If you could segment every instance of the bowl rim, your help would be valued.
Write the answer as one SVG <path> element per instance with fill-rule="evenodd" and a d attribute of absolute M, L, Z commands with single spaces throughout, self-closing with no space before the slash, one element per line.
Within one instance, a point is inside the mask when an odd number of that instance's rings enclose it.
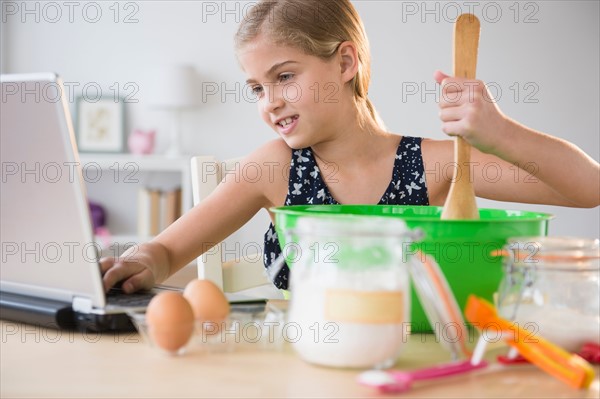
<path fill-rule="evenodd" d="M 371 215 L 346 213 L 326 212 L 315 212 L 307 211 L 306 208 L 321 207 L 334 207 L 338 208 L 349 207 L 358 207 L 362 206 L 370 208 L 382 207 L 407 208 L 413 208 L 420 207 L 442 211 L 443 206 L 419 205 L 401 205 L 347 204 L 337 204 L 325 205 L 314 204 L 316 205 L 295 205 L 272 207 L 268 210 L 276 215 L 286 214 L 295 216 L 328 217 L 357 217 L 355 216 L 397 217 L 403 220 L 410 221 L 432 222 L 480 224 L 481 223 L 506 223 L 536 221 L 548 221 L 553 219 L 557 216 L 549 213 L 519 210 L 515 210 L 494 208 L 479 208 L 480 211 L 485 211 L 513 213 L 520 215 L 516 218 L 498 219 L 485 219 L 467 220 L 463 219 L 457 220 L 442 220 L 438 217 L 428 216 L 413 216 L 415 215 L 403 216 L 400 214 L 383 214 Z"/>

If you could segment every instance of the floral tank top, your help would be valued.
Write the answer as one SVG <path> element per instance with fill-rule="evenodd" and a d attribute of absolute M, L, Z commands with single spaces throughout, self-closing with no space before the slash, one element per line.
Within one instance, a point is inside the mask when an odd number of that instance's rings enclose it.
<path fill-rule="evenodd" d="M 381 205 L 429 205 L 421 148 L 422 138 L 405 136 L 401 140 L 396 153 L 392 178 L 387 189 L 377 204 Z M 326 205 L 339 204 L 329 192 L 315 159 L 311 147 L 292 151 L 292 157 L 290 165 L 288 190 L 284 206 L 297 205 L 312 205 L 322 204 Z M 279 241 L 273 223 L 271 223 L 264 237 L 264 252 L 263 259 L 265 267 L 269 267 L 281 253 Z M 289 269 L 285 264 L 273 280 L 275 286 L 281 289 L 288 289 Z"/>

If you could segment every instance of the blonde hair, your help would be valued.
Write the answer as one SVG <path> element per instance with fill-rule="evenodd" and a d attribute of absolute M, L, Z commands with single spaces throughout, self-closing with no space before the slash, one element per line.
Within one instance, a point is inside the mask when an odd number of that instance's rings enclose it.
<path fill-rule="evenodd" d="M 359 123 L 363 126 L 374 124 L 381 129 L 385 129 L 383 122 L 368 97 L 368 91 L 371 73 L 369 44 L 363 24 L 357 12 L 349 0 L 261 0 L 250 9 L 241 23 L 235 36 L 235 47 L 237 51 L 263 33 L 277 44 L 294 47 L 309 55 L 327 59 L 333 56 L 342 42 L 351 41 L 356 45 L 358 56 L 358 71 L 350 83 L 353 87 L 354 101 L 359 113 Z"/>

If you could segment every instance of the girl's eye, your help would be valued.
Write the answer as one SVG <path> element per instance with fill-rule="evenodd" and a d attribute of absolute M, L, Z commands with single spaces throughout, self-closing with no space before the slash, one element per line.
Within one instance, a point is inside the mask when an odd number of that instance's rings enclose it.
<path fill-rule="evenodd" d="M 257 85 L 258 86 L 252 86 L 251 89 L 252 94 L 257 97 L 260 97 L 263 91 L 263 89 L 262 87 Z"/>
<path fill-rule="evenodd" d="M 289 80 L 293 78 L 294 74 L 292 73 L 284 73 L 279 75 L 279 80 L 280 82 L 284 82 Z"/>

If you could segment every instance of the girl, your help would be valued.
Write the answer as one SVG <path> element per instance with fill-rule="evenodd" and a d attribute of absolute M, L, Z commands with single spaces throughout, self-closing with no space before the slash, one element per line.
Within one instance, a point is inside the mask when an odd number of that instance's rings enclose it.
<path fill-rule="evenodd" d="M 453 162 L 453 142 L 428 140 L 393 134 L 387 131 L 367 96 L 370 78 L 370 58 L 368 41 L 360 18 L 349 0 L 265 0 L 255 5 L 241 24 L 235 38 L 237 57 L 252 90 L 258 97 L 259 112 L 264 122 L 279 135 L 246 157 L 238 170 L 244 170 L 244 164 L 258 165 L 262 171 L 258 180 L 246 181 L 240 176 L 225 179 L 211 195 L 150 242 L 144 244 L 116 259 L 108 258 L 100 261 L 106 290 L 122 280 L 125 293 L 148 288 L 164 280 L 213 245 L 220 242 L 243 225 L 262 208 L 299 204 L 388 204 L 443 205 L 450 186 L 449 176 L 435 176 L 435 170 L 448 170 L 443 166 Z M 565 141 L 528 128 L 509 118 L 500 111 L 482 82 L 449 77 L 438 71 L 433 77 L 442 85 L 440 116 L 443 131 L 451 136 L 461 136 L 473 146 L 472 157 L 475 194 L 480 197 L 504 201 L 596 208 L 600 200 L 600 165 L 575 146 Z M 272 223 L 265 235 L 265 264 L 269 265 L 280 251 Z M 536 183 L 514 181 L 513 165 L 537 165 Z M 486 181 L 478 169 L 491 162 L 498 164 L 502 171 L 500 181 Z M 280 288 L 287 288 L 288 270 L 285 266 L 273 282 Z"/>

